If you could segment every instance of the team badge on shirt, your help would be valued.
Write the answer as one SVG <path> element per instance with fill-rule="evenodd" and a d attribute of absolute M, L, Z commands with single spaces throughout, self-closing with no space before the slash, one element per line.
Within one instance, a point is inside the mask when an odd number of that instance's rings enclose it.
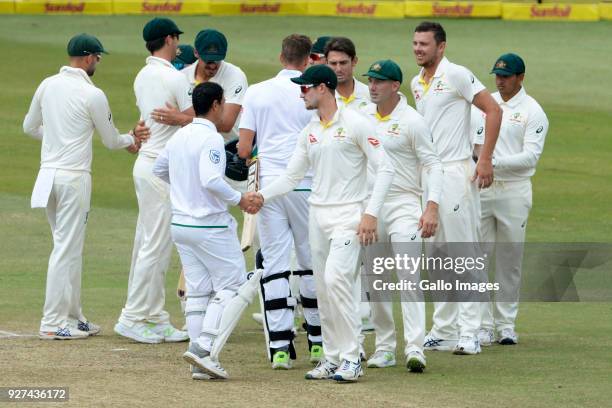
<path fill-rule="evenodd" d="M 318 141 L 316 137 L 313 134 L 309 134 L 308 139 L 309 137 L 309 141 L 311 144 L 318 143 Z"/>
<path fill-rule="evenodd" d="M 378 148 L 380 144 L 380 142 L 377 138 L 373 137 L 368 137 L 368 141 L 373 147 Z"/>
<path fill-rule="evenodd" d="M 340 139 L 344 139 L 346 136 L 346 131 L 343 127 L 339 127 L 336 131 L 336 133 L 332 136 L 335 138 Z"/>
<path fill-rule="evenodd" d="M 212 163 L 217 164 L 220 162 L 220 157 L 221 159 L 220 152 L 217 150 L 210 150 L 209 155 L 209 159 L 210 159 Z"/>
<path fill-rule="evenodd" d="M 521 123 L 522 121 L 521 113 L 519 112 L 514 112 L 516 113 L 512 114 L 509 120 L 512 122 L 517 123 Z"/>
<path fill-rule="evenodd" d="M 400 128 L 398 123 L 394 123 L 388 128 L 387 132 L 388 134 L 397 135 L 395 136 L 400 135 Z"/>

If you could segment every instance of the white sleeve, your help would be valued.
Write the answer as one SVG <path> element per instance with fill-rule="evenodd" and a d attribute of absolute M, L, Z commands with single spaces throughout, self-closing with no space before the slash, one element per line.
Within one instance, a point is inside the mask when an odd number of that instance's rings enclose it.
<path fill-rule="evenodd" d="M 439 204 L 442 191 L 443 172 L 441 162 L 433 144 L 431 133 L 423 118 L 412 124 L 411 128 L 414 135 L 414 146 L 418 161 L 422 164 L 429 175 L 427 184 L 428 194 L 427 192 L 428 201 L 432 201 Z"/>
<path fill-rule="evenodd" d="M 105 94 L 101 90 L 97 89 L 92 94 L 88 101 L 89 112 L 95 127 L 101 138 L 104 145 L 110 149 L 118 149 L 128 147 L 134 143 L 134 138 L 128 134 L 119 134 L 119 132 L 114 125 L 112 118 L 112 114 Z"/>
<path fill-rule="evenodd" d="M 299 183 L 304 177 L 310 167 L 310 163 L 306 146 L 307 133 L 304 129 L 300 135 L 294 151 L 285 171 L 285 173 L 280 176 L 271 184 L 260 191 L 266 202 L 278 196 L 286 194 L 296 188 Z"/>
<path fill-rule="evenodd" d="M 365 213 L 377 217 L 384 203 L 388 191 L 393 181 L 395 171 L 390 161 L 385 152 L 382 144 L 379 139 L 375 136 L 376 132 L 375 127 L 364 118 L 358 125 L 353 127 L 358 130 L 356 133 L 356 142 L 365 154 L 368 162 L 372 164 L 370 168 L 375 171 L 374 180 L 370 197 Z"/>
<path fill-rule="evenodd" d="M 495 169 L 519 170 L 535 168 L 543 149 L 549 125 L 548 119 L 543 111 L 540 109 L 529 117 L 526 127 L 523 143 L 523 151 L 519 153 L 511 155 L 499 157 L 495 157 Z"/>
<path fill-rule="evenodd" d="M 226 103 L 242 105 L 247 89 L 248 85 L 246 75 L 240 69 L 236 69 L 237 72 L 233 75 L 232 79 L 226 89 L 224 89 L 224 94 Z"/>
<path fill-rule="evenodd" d="M 226 163 L 226 156 L 222 135 L 216 135 L 219 137 L 208 138 L 203 146 L 199 161 L 199 173 L 201 186 L 206 189 L 221 200 L 232 205 L 237 205 L 240 201 L 241 197 L 241 193 L 235 190 L 226 182 L 224 178 Z"/>
<path fill-rule="evenodd" d="M 177 108 L 182 112 L 192 107 L 191 87 L 185 75 L 178 72 L 177 71 L 177 75 L 174 76 L 172 82 L 172 92 L 176 100 Z"/>
<path fill-rule="evenodd" d="M 482 83 L 477 79 L 471 71 L 464 67 L 461 67 L 455 71 L 451 75 L 452 83 L 456 88 L 460 96 L 462 97 L 471 104 L 475 96 L 476 95 L 483 90 L 486 89 Z"/>
<path fill-rule="evenodd" d="M 485 115 L 480 109 L 473 105 L 472 105 L 471 109 L 470 130 L 470 140 L 473 145 L 483 145 L 485 140 L 485 131 L 484 133 L 485 125 Z"/>
<path fill-rule="evenodd" d="M 23 132 L 38 140 L 42 140 L 43 136 L 43 126 L 41 102 L 42 95 L 46 86 L 46 81 L 43 81 L 37 89 L 33 97 L 29 110 L 24 118 L 23 127 Z"/>
<path fill-rule="evenodd" d="M 166 147 L 160 153 L 155 161 L 153 169 L 153 174 L 167 183 L 170 183 L 169 172 L 169 165 L 168 152 Z"/>
<path fill-rule="evenodd" d="M 246 129 L 256 132 L 256 121 L 253 104 L 252 105 L 253 95 L 253 88 L 246 91 L 242 105 L 239 128 Z"/>

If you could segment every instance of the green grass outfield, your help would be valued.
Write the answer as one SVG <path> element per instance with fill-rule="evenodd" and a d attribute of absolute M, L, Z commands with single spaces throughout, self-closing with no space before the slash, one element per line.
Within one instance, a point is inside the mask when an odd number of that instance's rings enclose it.
<path fill-rule="evenodd" d="M 0 386 L 19 385 L 69 386 L 73 406 L 127 405 L 234 406 L 303 406 L 342 404 L 377 406 L 606 406 L 612 398 L 610 350 L 612 334 L 612 303 L 523 304 L 517 326 L 522 342 L 516 347 L 493 346 L 476 358 L 429 352 L 425 375 L 409 375 L 402 366 L 384 371 L 369 370 L 361 383 L 343 386 L 325 382 L 305 382 L 305 338 L 300 337 L 298 348 L 302 353 L 294 371 L 274 373 L 267 365 L 260 328 L 246 316 L 228 344 L 223 359 L 232 379 L 224 384 L 192 382 L 180 357 L 185 345 L 144 346 L 128 343 L 111 332 L 124 301 L 136 215 L 131 169 L 134 157 L 125 152 L 108 152 L 96 138 L 94 146 L 92 209 L 85 248 L 82 300 L 87 317 L 103 325 L 103 336 L 80 342 L 42 342 L 33 338 L 0 339 Z M 612 74 L 612 55 L 604 51 L 612 23 L 536 23 L 489 20 L 445 20 L 449 40 L 447 54 L 452 61 L 468 66 L 491 91 L 495 86 L 488 71 L 498 55 L 508 51 L 518 52 L 527 62 L 526 90 L 540 102 L 552 123 L 534 182 L 534 200 L 527 240 L 543 242 L 609 242 L 612 225 L 611 149 L 612 97 L 608 81 Z M 21 125 L 36 87 L 44 77 L 54 74 L 66 62 L 65 47 L 70 35 L 84 31 L 97 35 L 112 54 L 105 56 L 93 81 L 107 93 L 118 128 L 127 131 L 138 117 L 131 85 L 147 54 L 140 34 L 147 17 L 84 17 L 0 16 L 0 53 L 4 56 L 0 74 L 0 330 L 25 334 L 36 333 L 43 303 L 45 275 L 51 240 L 44 210 L 29 210 L 29 196 L 38 170 L 40 143 L 23 135 Z M 280 41 L 289 33 L 344 35 L 354 39 L 360 59 L 357 72 L 361 74 L 374 59 L 392 58 L 399 62 L 407 79 L 418 72 L 411 52 L 411 33 L 418 20 L 384 21 L 296 17 L 176 17 L 185 34 L 182 42 L 189 42 L 201 28 L 214 27 L 225 32 L 230 42 L 228 60 L 242 67 L 252 84 L 276 74 Z M 177 325 L 182 323 L 174 293 L 178 267 L 176 256 L 168 276 L 168 307 Z M 367 335 L 367 348 L 372 353 L 373 335 Z"/>

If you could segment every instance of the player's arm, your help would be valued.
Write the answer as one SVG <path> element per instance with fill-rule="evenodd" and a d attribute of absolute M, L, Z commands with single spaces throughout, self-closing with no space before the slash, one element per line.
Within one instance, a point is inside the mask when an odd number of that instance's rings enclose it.
<path fill-rule="evenodd" d="M 88 101 L 88 109 L 94 125 L 101 138 L 104 145 L 109 149 L 115 150 L 128 147 L 139 143 L 137 139 L 131 134 L 120 134 L 114 125 L 109 105 L 105 94 L 100 90 L 96 90 L 92 94 Z"/>
<path fill-rule="evenodd" d="M 545 140 L 549 125 L 548 119 L 543 111 L 539 110 L 536 114 L 530 116 L 526 128 L 523 144 L 523 151 L 517 154 L 500 157 L 495 157 L 495 167 L 500 169 L 519 170 L 530 169 L 535 167 L 543 150 Z"/>
<path fill-rule="evenodd" d="M 171 126 L 184 126 L 192 122 L 195 114 L 192 104 L 192 99 L 190 93 L 190 85 L 184 75 L 177 75 L 167 82 L 174 98 L 176 105 L 167 102 L 165 107 L 158 107 L 151 112 L 151 118 L 159 123 Z"/>
<path fill-rule="evenodd" d="M 249 159 L 251 156 L 257 128 L 256 127 L 256 120 L 251 102 L 252 90 L 255 88 L 252 88 L 247 91 L 243 101 L 243 107 L 239 127 L 239 140 L 237 148 L 237 152 L 240 158 L 245 159 Z"/>
<path fill-rule="evenodd" d="M 428 173 L 427 194 L 427 202 L 424 210 L 419 222 L 419 229 L 423 238 L 428 238 L 434 235 L 438 226 L 438 208 L 442 191 L 443 172 L 441 162 L 433 144 L 431 133 L 424 120 L 419 123 L 415 123 L 412 127 L 414 134 L 414 145 L 416 154 L 419 161 Z"/>
<path fill-rule="evenodd" d="M 239 141 L 237 146 L 237 150 L 239 157 L 246 160 L 250 158 L 253 148 L 253 144 L 255 137 L 255 131 L 249 129 L 239 128 Z"/>
<path fill-rule="evenodd" d="M 41 103 L 42 94 L 46 85 L 44 80 L 37 89 L 31 102 L 29 110 L 24 118 L 23 127 L 24 132 L 35 139 L 42 140 L 43 136 L 43 125 Z"/>
<path fill-rule="evenodd" d="M 226 102 L 223 113 L 222 122 L 219 127 L 217 131 L 224 133 L 230 132 L 234 126 L 234 125 L 241 110 L 241 105 Z"/>
<path fill-rule="evenodd" d="M 160 153 L 155 161 L 153 169 L 153 174 L 161 179 L 170 185 L 169 168 L 169 162 L 167 148 L 164 148 Z"/>
<path fill-rule="evenodd" d="M 480 151 L 479 160 L 491 161 L 501 126 L 502 111 L 498 103 L 493 98 L 487 90 L 483 90 L 475 95 L 472 103 L 483 112 L 485 116 L 484 137 L 484 142 Z"/>
<path fill-rule="evenodd" d="M 233 189 L 224 179 L 225 167 L 225 151 L 221 135 L 217 137 L 211 137 L 207 139 L 203 146 L 199 161 L 199 176 L 202 187 L 206 189 L 221 200 L 230 205 L 238 205 L 242 198 L 241 193 Z"/>

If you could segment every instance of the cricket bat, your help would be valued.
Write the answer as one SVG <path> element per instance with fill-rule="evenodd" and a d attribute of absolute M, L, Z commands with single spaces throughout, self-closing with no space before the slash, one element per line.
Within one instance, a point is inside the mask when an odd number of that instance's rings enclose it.
<path fill-rule="evenodd" d="M 253 244 L 254 237 L 256 229 L 256 215 L 243 212 L 243 226 L 241 240 L 241 248 L 244 253 L 249 250 Z M 248 172 L 247 187 L 247 192 L 259 191 L 259 164 L 257 156 L 257 147 L 255 146 L 251 154 Z"/>

